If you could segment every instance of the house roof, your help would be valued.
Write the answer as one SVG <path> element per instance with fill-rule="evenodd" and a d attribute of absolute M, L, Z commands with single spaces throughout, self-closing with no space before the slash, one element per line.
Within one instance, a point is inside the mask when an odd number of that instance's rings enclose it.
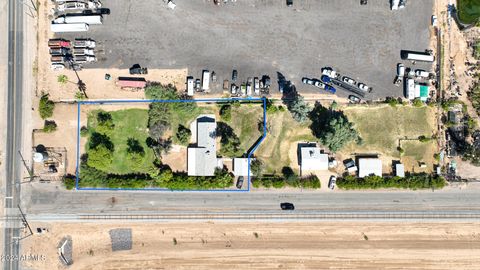
<path fill-rule="evenodd" d="M 328 154 L 325 154 L 321 153 L 320 148 L 314 147 L 301 147 L 301 157 L 300 163 L 301 169 L 302 171 L 309 170 L 328 170 Z"/>
<path fill-rule="evenodd" d="M 359 171 L 359 177 L 363 177 L 367 176 L 372 175 L 382 176 L 382 162 L 380 159 L 376 158 L 360 158 L 358 163 Z"/>
<path fill-rule="evenodd" d="M 216 154 L 216 145 L 215 134 L 216 124 L 214 115 L 204 115 L 197 118 L 197 147 L 188 147 L 187 165 L 188 175 L 195 176 L 213 176 L 216 168 L 218 167 L 218 160 Z"/>

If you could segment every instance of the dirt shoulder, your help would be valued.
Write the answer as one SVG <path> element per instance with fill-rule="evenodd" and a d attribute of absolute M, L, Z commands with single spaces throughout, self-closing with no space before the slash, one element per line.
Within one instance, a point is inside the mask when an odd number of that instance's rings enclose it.
<path fill-rule="evenodd" d="M 45 261 L 25 261 L 24 266 L 34 269 L 63 269 L 57 255 L 57 246 L 62 237 L 70 235 L 73 241 L 73 264 L 69 269 L 276 269 L 324 269 L 331 268 L 354 269 L 475 269 L 480 258 L 480 235 L 478 231 L 478 223 L 360 223 L 346 222 L 324 223 L 313 222 L 305 223 L 224 223 L 203 222 L 199 223 L 138 223 L 117 225 L 111 224 L 32 224 L 33 227 L 42 226 L 48 228 L 49 232 L 35 235 L 23 241 L 22 253 L 45 255 Z M 132 250 L 112 252 L 109 231 L 116 228 L 131 228 L 133 241 Z"/>

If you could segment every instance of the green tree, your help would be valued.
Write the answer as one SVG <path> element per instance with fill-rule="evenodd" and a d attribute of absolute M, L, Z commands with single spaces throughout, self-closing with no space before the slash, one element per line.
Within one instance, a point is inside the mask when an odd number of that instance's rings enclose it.
<path fill-rule="evenodd" d="M 415 98 L 413 102 L 413 106 L 418 107 L 422 107 L 424 104 L 419 98 Z"/>
<path fill-rule="evenodd" d="M 88 151 L 88 166 L 90 166 L 100 170 L 107 171 L 108 168 L 112 162 L 113 158 L 113 151 L 109 150 L 107 146 L 103 144 L 100 144 L 95 147 L 89 150 Z"/>
<path fill-rule="evenodd" d="M 230 126 L 223 122 L 218 122 L 217 125 L 216 131 L 216 135 L 221 137 L 220 141 L 221 145 L 220 153 L 225 156 L 233 156 L 237 155 L 239 151 L 239 147 L 241 143 L 240 140 L 233 130 Z"/>
<path fill-rule="evenodd" d="M 360 141 L 358 140 L 359 136 L 357 132 L 353 127 L 353 124 L 349 122 L 344 114 L 339 111 L 328 110 L 319 103 L 316 103 L 314 108 L 310 114 L 312 122 L 311 127 L 313 135 L 320 139 L 321 143 L 326 146 L 332 151 L 335 152 L 339 150 L 348 143 L 355 140 Z"/>
<path fill-rule="evenodd" d="M 55 103 L 48 98 L 49 95 L 44 93 L 40 99 L 39 106 L 39 112 L 42 119 L 46 119 L 47 118 L 52 117 L 55 106 Z"/>
<path fill-rule="evenodd" d="M 329 128 L 324 134 L 321 139 L 322 143 L 323 144 L 328 147 L 331 151 L 335 152 L 339 150 L 346 144 L 357 139 L 358 135 L 357 131 L 352 127 L 354 126 L 343 117 L 337 118 L 332 118 L 329 123 Z"/>
<path fill-rule="evenodd" d="M 256 177 L 260 177 L 263 175 L 264 169 L 264 164 L 260 159 L 256 158 L 252 160 L 251 161 L 250 166 L 251 176 Z"/>
<path fill-rule="evenodd" d="M 182 125 L 179 125 L 178 128 L 176 135 L 177 140 L 183 145 L 187 145 L 189 143 L 191 136 L 191 130 Z"/>
<path fill-rule="evenodd" d="M 53 121 L 45 120 L 44 125 L 43 131 L 47 133 L 49 133 L 55 131 L 57 128 L 57 124 Z"/>
<path fill-rule="evenodd" d="M 305 102 L 303 97 L 299 95 L 295 95 L 293 100 L 287 103 L 287 107 L 290 112 L 291 113 L 293 118 L 298 122 L 302 122 L 306 121 L 311 110 L 311 109 L 306 102 Z"/>
<path fill-rule="evenodd" d="M 111 113 L 103 111 L 101 111 L 97 113 L 97 125 L 96 130 L 101 133 L 108 134 L 113 130 L 115 125 L 114 124 L 113 119 Z"/>

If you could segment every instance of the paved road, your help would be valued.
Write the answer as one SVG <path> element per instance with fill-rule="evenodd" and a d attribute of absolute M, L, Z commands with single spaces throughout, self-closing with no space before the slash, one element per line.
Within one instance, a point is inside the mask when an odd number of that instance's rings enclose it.
<path fill-rule="evenodd" d="M 20 201 L 20 187 L 19 183 L 21 178 L 20 167 L 21 166 L 18 152 L 21 146 L 22 122 L 22 84 L 23 38 L 23 6 L 20 1 L 10 0 L 8 3 L 8 69 L 8 92 L 7 99 L 8 103 L 7 114 L 7 134 L 5 196 L 5 205 L 6 213 L 8 218 L 9 209 L 16 208 Z M 17 228 L 10 228 L 7 225 L 4 230 L 4 250 L 3 254 L 7 256 L 18 256 L 19 252 L 19 244 L 15 241 L 20 235 L 20 230 Z M 9 260 L 4 263 L 4 269 L 18 269 L 18 260 Z"/>
<path fill-rule="evenodd" d="M 59 220 L 63 218 L 79 220 L 79 216 L 91 214 L 100 215 L 203 215 L 207 214 L 214 215 L 211 219 L 224 215 L 240 216 L 257 215 L 288 215 L 289 211 L 280 211 L 279 202 L 291 202 L 295 204 L 297 214 L 310 214 L 315 215 L 332 214 L 373 213 L 379 215 L 400 215 L 404 213 L 411 213 L 432 215 L 436 214 L 443 215 L 447 213 L 452 217 L 458 214 L 458 219 L 470 217 L 474 214 L 473 218 L 478 220 L 480 212 L 480 189 L 462 190 L 452 189 L 445 191 L 374 192 L 283 192 L 279 193 L 265 192 L 234 193 L 196 192 L 119 192 L 97 191 L 63 191 L 47 184 L 34 184 L 26 195 L 25 206 L 27 218 Z"/>

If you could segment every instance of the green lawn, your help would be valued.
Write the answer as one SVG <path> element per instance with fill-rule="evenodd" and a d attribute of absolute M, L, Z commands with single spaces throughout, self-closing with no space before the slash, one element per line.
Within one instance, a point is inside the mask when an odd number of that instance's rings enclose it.
<path fill-rule="evenodd" d="M 290 150 L 294 149 L 296 151 L 298 141 L 317 141 L 317 139 L 313 136 L 309 127 L 312 121 L 307 121 L 304 123 L 299 123 L 294 120 L 288 111 L 279 112 L 272 114 L 268 114 L 267 119 L 268 132 L 266 138 L 257 150 L 255 155 L 265 162 L 265 173 L 268 174 L 280 173 L 283 167 L 290 167 L 294 170 L 297 171 L 296 160 L 290 160 Z"/>
<path fill-rule="evenodd" d="M 411 157 L 417 161 L 421 161 L 425 159 L 425 153 L 430 153 L 429 149 L 430 150 L 434 141 L 427 142 L 411 141 L 405 141 L 403 142 L 402 143 L 402 149 L 404 149 L 404 156 L 407 157 Z"/>
<path fill-rule="evenodd" d="M 115 127 L 109 136 L 114 145 L 114 153 L 113 160 L 107 171 L 110 173 L 121 174 L 140 172 L 147 172 L 151 166 L 155 158 L 152 150 L 146 146 L 145 142 L 148 135 L 147 127 L 148 119 L 148 114 L 147 110 L 141 109 L 125 109 L 127 110 L 112 111 L 111 113 Z M 131 162 L 127 161 L 127 139 L 131 138 L 137 139 L 145 150 L 145 156 L 144 156 L 141 164 L 131 164 Z M 90 132 L 94 132 L 96 125 L 96 116 L 99 111 L 93 111 L 89 114 L 88 121 L 88 125 Z"/>
<path fill-rule="evenodd" d="M 402 106 L 392 107 L 388 105 L 383 106 L 369 107 L 356 106 L 344 108 L 344 112 L 347 116 L 350 122 L 354 123 L 355 127 L 363 140 L 363 145 L 360 146 L 354 143 L 348 146 L 344 151 L 348 153 L 357 152 L 378 152 L 396 157 L 400 156 L 397 150 L 398 144 L 398 139 L 407 137 L 410 138 L 418 138 L 419 135 L 431 136 L 434 131 L 432 120 L 434 116 L 434 109 L 426 106 L 420 108 L 409 106 Z"/>
<path fill-rule="evenodd" d="M 460 21 L 464 23 L 469 24 L 476 22 L 480 16 L 480 1 L 478 0 L 458 0 L 458 14 Z"/>
<path fill-rule="evenodd" d="M 259 138 L 262 134 L 258 129 L 258 123 L 263 120 L 263 108 L 259 105 L 244 104 L 238 107 L 232 106 L 232 115 L 231 119 L 228 124 L 232 127 L 235 133 L 239 137 L 241 144 L 239 148 L 241 153 L 246 153 L 253 145 Z"/>

